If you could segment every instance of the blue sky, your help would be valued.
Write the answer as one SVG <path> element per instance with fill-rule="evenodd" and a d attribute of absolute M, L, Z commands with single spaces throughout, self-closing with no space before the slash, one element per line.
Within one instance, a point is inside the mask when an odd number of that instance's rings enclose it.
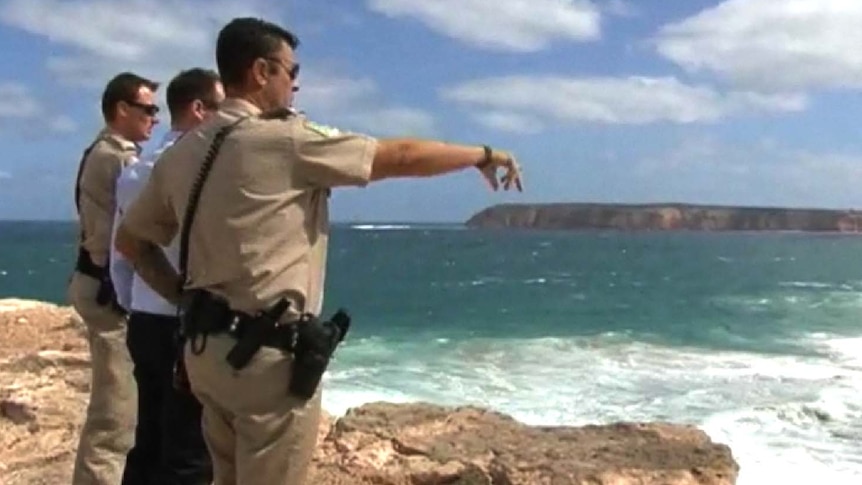
<path fill-rule="evenodd" d="M 485 206 L 501 202 L 589 201 L 594 202 L 678 202 L 844 208 L 862 207 L 862 147 L 859 93 L 862 82 L 862 2 L 855 0 L 682 0 L 304 0 L 300 1 L 144 0 L 0 0 L 0 144 L 0 219 L 73 219 L 72 188 L 80 153 L 100 127 L 99 98 L 104 83 L 115 73 L 127 69 L 166 82 L 181 69 L 193 66 L 214 67 L 214 37 L 222 23 L 236 15 L 254 14 L 279 22 L 300 35 L 301 89 L 296 103 L 318 122 L 378 136 L 417 136 L 496 146 L 514 151 L 525 172 L 526 191 L 522 194 L 492 193 L 473 171 L 430 180 L 393 180 L 333 194 L 334 220 L 393 221 L 462 221 Z"/>

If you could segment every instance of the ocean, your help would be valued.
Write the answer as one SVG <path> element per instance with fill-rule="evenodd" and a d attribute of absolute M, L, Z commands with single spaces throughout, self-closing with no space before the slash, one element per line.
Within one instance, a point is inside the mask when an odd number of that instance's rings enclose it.
<path fill-rule="evenodd" d="M 831 485 L 862 484 L 862 238 L 847 235 L 799 233 L 569 232 L 474 230 L 455 225 L 368 224 L 335 226 L 332 230 L 326 292 L 326 314 L 343 305 L 353 314 L 352 329 L 326 377 L 324 405 L 332 414 L 369 401 L 426 401 L 448 405 L 471 404 L 497 409 L 529 424 L 577 425 L 625 420 L 665 420 L 698 425 L 714 439 L 730 445 L 741 468 L 740 485 L 827 483 Z M 65 285 L 74 255 L 74 225 L 67 223 L 0 223 L 0 297 L 34 298 L 64 304 Z"/>

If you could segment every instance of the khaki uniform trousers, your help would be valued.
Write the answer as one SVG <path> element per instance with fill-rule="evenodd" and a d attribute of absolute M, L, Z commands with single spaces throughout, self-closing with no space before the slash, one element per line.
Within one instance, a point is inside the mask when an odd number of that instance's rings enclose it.
<path fill-rule="evenodd" d="M 76 455 L 72 485 L 115 485 L 120 483 L 127 453 L 133 444 L 137 404 L 137 393 L 132 375 L 132 366 L 126 343 L 126 328 L 124 318 L 114 310 L 96 303 L 96 296 L 99 284 L 98 280 L 75 271 L 72 276 L 68 289 L 68 298 L 86 325 L 91 358 L 91 380 L 90 397 Z"/>
<path fill-rule="evenodd" d="M 186 368 L 192 390 L 203 406 L 202 429 L 213 461 L 214 485 L 304 485 L 317 442 L 317 434 L 321 412 L 321 386 L 310 400 L 304 401 L 288 394 L 288 386 L 292 368 L 292 355 L 276 349 L 263 346 L 243 369 L 236 371 L 224 360 L 237 341 L 226 335 L 208 335 L 201 355 L 191 353 L 188 343 L 185 350 Z"/>

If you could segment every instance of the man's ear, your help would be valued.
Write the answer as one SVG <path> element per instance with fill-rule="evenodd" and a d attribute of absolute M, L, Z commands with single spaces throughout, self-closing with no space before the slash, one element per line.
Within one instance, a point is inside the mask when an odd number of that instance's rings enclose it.
<path fill-rule="evenodd" d="M 256 83 L 262 86 L 267 84 L 270 74 L 270 68 L 267 62 L 261 58 L 257 58 L 252 65 L 252 76 Z"/>
<path fill-rule="evenodd" d="M 198 120 L 200 120 L 204 118 L 206 114 L 206 108 L 201 100 L 197 99 L 193 101 L 191 108 Z"/>
<path fill-rule="evenodd" d="M 128 115 L 130 106 L 124 101 L 119 101 L 116 105 L 114 112 L 114 119 L 122 117 L 127 117 Z"/>

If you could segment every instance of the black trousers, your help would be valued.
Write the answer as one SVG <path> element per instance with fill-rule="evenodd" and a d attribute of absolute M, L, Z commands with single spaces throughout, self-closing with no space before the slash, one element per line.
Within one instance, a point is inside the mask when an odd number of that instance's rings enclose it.
<path fill-rule="evenodd" d="M 191 393 L 175 389 L 173 385 L 173 366 L 180 349 L 177 342 L 178 318 L 132 311 L 128 321 L 127 344 L 134 366 L 134 375 L 138 391 L 138 417 L 135 435 L 135 444 L 128 454 L 121 485 L 209 485 L 213 478 L 211 459 L 202 434 L 201 425 L 201 405 Z"/>

